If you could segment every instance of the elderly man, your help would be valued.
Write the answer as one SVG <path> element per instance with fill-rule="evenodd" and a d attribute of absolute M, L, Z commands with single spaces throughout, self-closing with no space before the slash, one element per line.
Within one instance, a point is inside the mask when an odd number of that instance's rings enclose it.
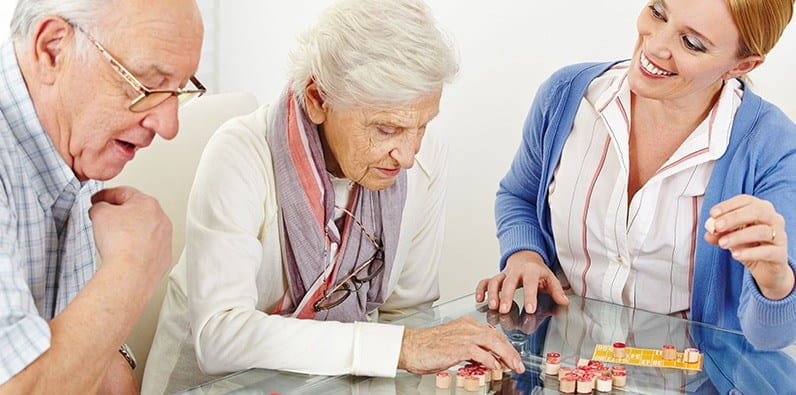
<path fill-rule="evenodd" d="M 201 17 L 193 0 L 20 0 L 12 21 L 12 41 L 0 47 L 0 393 L 38 393 L 137 392 L 131 368 L 135 361 L 121 347 L 161 278 L 171 266 L 171 223 L 154 199 L 130 188 L 102 189 L 101 181 L 115 177 L 139 149 L 148 146 L 157 135 L 170 140 L 178 133 L 177 106 L 205 90 L 193 75 L 198 63 L 203 33 Z M 95 259 L 97 252 L 103 264 L 97 269 Z"/>

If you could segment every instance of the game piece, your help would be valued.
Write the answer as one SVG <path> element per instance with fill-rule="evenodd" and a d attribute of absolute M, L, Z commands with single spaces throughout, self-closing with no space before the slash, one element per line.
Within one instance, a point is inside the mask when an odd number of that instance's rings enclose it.
<path fill-rule="evenodd" d="M 549 362 L 556 363 L 560 363 L 560 354 L 555 352 L 548 352 L 546 355 L 546 361 Z"/>
<path fill-rule="evenodd" d="M 626 345 L 621 342 L 617 342 L 613 344 L 613 354 L 614 358 L 621 359 L 625 358 L 626 356 Z"/>
<path fill-rule="evenodd" d="M 473 376 L 468 376 L 465 378 L 464 385 L 464 390 L 472 392 L 476 391 L 480 391 L 479 390 L 481 386 L 479 383 L 479 379 L 477 377 Z"/>
<path fill-rule="evenodd" d="M 568 393 L 570 394 L 576 392 L 576 382 L 577 378 L 572 375 L 568 375 L 561 379 L 559 385 L 559 391 L 563 393 Z"/>
<path fill-rule="evenodd" d="M 588 366 L 588 364 L 590 361 L 590 360 L 582 358 L 580 358 L 577 363 L 576 366 L 579 368 L 586 366 Z"/>
<path fill-rule="evenodd" d="M 683 358 L 684 362 L 691 363 L 697 363 L 699 360 L 700 354 L 698 349 L 692 348 L 686 348 L 683 353 Z"/>
<path fill-rule="evenodd" d="M 476 370 L 473 374 L 473 378 L 474 377 L 478 378 L 479 386 L 483 386 L 486 384 L 485 371 L 480 370 Z"/>
<path fill-rule="evenodd" d="M 707 220 L 705 223 L 705 229 L 706 229 L 708 233 L 712 234 L 715 233 L 715 220 L 711 217 L 707 219 Z"/>
<path fill-rule="evenodd" d="M 492 381 L 492 370 L 490 369 L 484 369 L 485 382 L 489 383 L 490 382 Z"/>
<path fill-rule="evenodd" d="M 662 346 L 662 358 L 665 360 L 676 360 L 677 356 L 677 352 L 675 346 L 673 345 L 667 344 Z"/>
<path fill-rule="evenodd" d="M 558 373 L 558 377 L 560 381 L 565 375 L 572 373 L 573 369 L 572 368 L 564 367 L 560 367 Z"/>
<path fill-rule="evenodd" d="M 613 374 L 617 372 L 621 372 L 626 373 L 626 367 L 622 365 L 615 365 L 611 367 L 611 374 Z"/>
<path fill-rule="evenodd" d="M 591 393 L 593 389 L 593 382 L 592 378 L 587 376 L 583 376 L 577 380 L 577 393 Z"/>
<path fill-rule="evenodd" d="M 436 387 L 442 389 L 447 389 L 450 387 L 452 378 L 450 373 L 446 372 L 440 372 L 436 374 Z"/>
<path fill-rule="evenodd" d="M 456 377 L 456 387 L 460 388 L 464 387 L 466 377 L 468 377 L 469 373 L 462 369 L 461 369 L 457 372 Z"/>
<path fill-rule="evenodd" d="M 597 381 L 596 388 L 598 392 L 610 392 L 612 389 L 612 377 L 606 376 L 599 376 L 601 377 L 597 377 Z"/>
<path fill-rule="evenodd" d="M 557 362 L 552 362 L 548 360 L 545 365 L 545 374 L 552 376 L 557 376 L 560 369 L 560 364 Z"/>
<path fill-rule="evenodd" d="M 612 383 L 614 387 L 623 387 L 626 385 L 627 375 L 625 372 L 618 371 L 613 373 L 612 379 Z"/>
<path fill-rule="evenodd" d="M 491 371 L 491 375 L 492 381 L 501 381 L 503 377 L 503 370 L 501 369 L 494 369 Z"/>

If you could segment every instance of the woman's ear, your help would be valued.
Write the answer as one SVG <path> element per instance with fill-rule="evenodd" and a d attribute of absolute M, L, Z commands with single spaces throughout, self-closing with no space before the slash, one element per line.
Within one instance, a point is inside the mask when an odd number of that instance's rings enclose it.
<path fill-rule="evenodd" d="M 323 124 L 326 119 L 326 109 L 327 107 L 322 96 L 319 88 L 314 79 L 310 79 L 305 88 L 305 108 L 310 119 L 314 124 L 319 125 Z"/>
<path fill-rule="evenodd" d="M 765 60 L 765 56 L 753 55 L 742 59 L 737 63 L 735 67 L 730 70 L 722 77 L 726 80 L 742 77 L 755 69 L 761 65 Z"/>

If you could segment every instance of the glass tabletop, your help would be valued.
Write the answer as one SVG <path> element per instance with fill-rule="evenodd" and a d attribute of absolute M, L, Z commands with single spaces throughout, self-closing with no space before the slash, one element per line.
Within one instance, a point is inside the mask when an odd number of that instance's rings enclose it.
<path fill-rule="evenodd" d="M 521 309 L 522 293 L 520 289 L 515 296 L 515 303 L 508 314 L 499 314 L 474 301 L 472 294 L 393 322 L 411 328 L 419 328 L 437 325 L 468 315 L 483 323 L 490 323 L 506 334 L 509 340 L 521 355 L 527 371 L 521 375 L 513 373 L 480 389 L 480 393 L 521 394 L 558 394 L 558 380 L 543 373 L 546 352 L 558 352 L 561 356 L 561 366 L 573 367 L 580 358 L 591 359 L 598 344 L 610 345 L 616 342 L 624 342 L 628 347 L 660 350 L 663 344 L 673 344 L 679 350 L 695 346 L 702 354 L 703 362 L 701 371 L 627 365 L 627 385 L 622 389 L 614 389 L 612 393 L 763 394 L 796 394 L 796 345 L 782 351 L 768 352 L 756 350 L 741 333 L 687 320 L 681 317 L 668 316 L 571 295 L 568 307 L 556 306 L 546 294 L 540 294 L 537 312 L 528 315 Z M 252 369 L 227 376 L 188 390 L 184 394 L 244 393 L 249 394 L 293 393 L 300 394 L 331 393 L 426 394 L 472 394 L 462 388 L 436 389 L 434 375 L 416 375 L 399 370 L 395 378 L 379 378 L 348 376 L 314 376 L 260 369 Z M 455 375 L 456 366 L 448 370 Z"/>

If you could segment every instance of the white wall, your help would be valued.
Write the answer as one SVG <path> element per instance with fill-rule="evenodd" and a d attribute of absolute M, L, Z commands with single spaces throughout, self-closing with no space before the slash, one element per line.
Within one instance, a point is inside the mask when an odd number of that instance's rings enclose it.
<path fill-rule="evenodd" d="M 429 132 L 445 135 L 450 145 L 450 178 L 447 238 L 441 271 L 442 301 L 471 292 L 478 280 L 495 272 L 498 254 L 493 211 L 493 201 L 498 182 L 506 171 L 520 138 L 520 128 L 536 88 L 551 72 L 564 65 L 584 61 L 609 60 L 628 57 L 635 41 L 635 20 L 645 1 L 637 0 L 576 2 L 572 1 L 550 1 L 494 0 L 489 2 L 429 0 L 439 20 L 457 40 L 461 55 L 461 73 L 457 81 L 445 90 L 439 118 L 429 127 Z M 219 91 L 251 91 L 262 101 L 269 101 L 278 94 L 285 84 L 287 53 L 297 33 L 305 29 L 332 0 L 298 1 L 226 0 L 219 4 L 218 17 Z M 763 69 L 753 74 L 759 92 L 785 109 L 792 119 L 796 119 L 796 101 L 791 99 L 796 83 L 791 73 L 796 67 L 796 27 L 791 25 Z"/>
<path fill-rule="evenodd" d="M 450 145 L 450 174 L 448 228 L 442 270 L 442 299 L 446 300 L 471 291 L 477 280 L 495 272 L 498 253 L 493 216 L 493 200 L 498 181 L 506 171 L 520 138 L 520 127 L 536 88 L 556 68 L 573 62 L 616 59 L 629 56 L 635 37 L 635 20 L 644 0 L 601 1 L 597 2 L 498 0 L 488 2 L 429 0 L 439 20 L 457 40 L 463 68 L 457 81 L 445 91 L 440 115 L 428 131 L 445 135 Z M 261 102 L 270 101 L 284 87 L 288 49 L 292 47 L 295 35 L 311 25 L 320 11 L 334 1 L 329 0 L 279 1 L 275 0 L 199 0 L 208 30 L 200 73 L 215 92 L 246 91 L 255 93 Z M 796 27 L 790 26 L 762 69 L 753 74 L 757 90 L 796 119 L 796 104 L 791 93 L 796 87 L 792 74 L 796 67 Z M 5 37 L 14 1 L 1 1 L 0 6 L 0 37 Z"/>

